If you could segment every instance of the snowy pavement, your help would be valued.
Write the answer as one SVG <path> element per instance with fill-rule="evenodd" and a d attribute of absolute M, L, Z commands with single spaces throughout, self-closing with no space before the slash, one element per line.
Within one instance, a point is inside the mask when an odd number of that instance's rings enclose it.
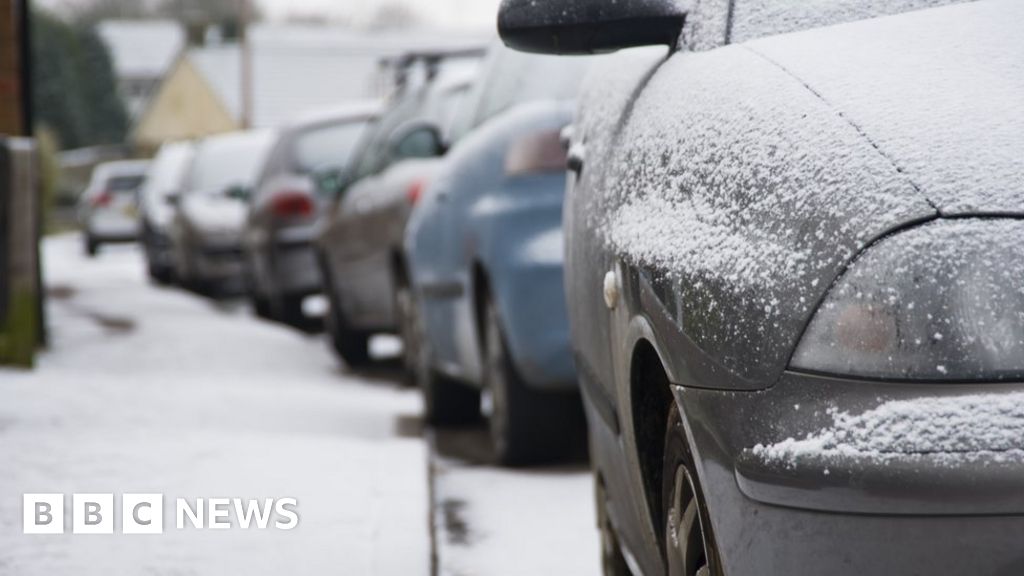
<path fill-rule="evenodd" d="M 594 510 L 592 474 L 585 464 L 534 469 L 508 470 L 487 465 L 493 458 L 485 428 L 437 432 L 432 437 L 432 466 L 436 551 L 439 567 L 438 576 L 520 576 L 524 575 L 595 576 L 601 573 L 599 542 Z"/>
<path fill-rule="evenodd" d="M 419 394 L 398 386 L 388 370 L 358 375 L 344 372 L 321 338 L 254 319 L 241 304 L 215 302 L 177 289 L 153 287 L 145 278 L 139 250 L 132 246 L 106 248 L 95 261 L 83 258 L 77 235 L 49 238 L 44 245 L 52 342 L 35 372 L 0 371 L 0 575 L 70 574 L 123 575 L 290 574 L 496 576 L 507 574 L 599 574 L 590 477 L 585 467 L 508 471 L 488 466 L 482 431 L 449 432 L 433 437 L 434 455 L 421 434 Z M 74 493 L 151 493 L 163 493 L 167 516 L 163 535 L 72 535 L 70 517 L 64 535 L 26 535 L 21 532 L 23 493 L 63 493 L 68 511 Z M 300 522 L 296 529 L 177 530 L 173 516 L 175 498 L 296 498 Z"/>
<path fill-rule="evenodd" d="M 430 574 L 430 557 L 427 449 L 416 428 L 421 401 L 415 392 L 345 374 L 321 340 L 253 319 L 242 306 L 226 307 L 178 290 L 152 288 L 145 279 L 139 253 L 132 247 L 110 247 L 94 261 L 83 260 L 77 236 L 47 240 L 44 255 L 51 302 L 52 347 L 33 374 L 0 371 L 0 574 L 98 574 L 220 575 L 229 574 Z M 163 493 L 167 502 L 179 497 L 297 498 L 300 523 L 294 530 L 176 530 L 170 517 L 163 535 L 22 535 L 22 493 L 67 493 Z"/>

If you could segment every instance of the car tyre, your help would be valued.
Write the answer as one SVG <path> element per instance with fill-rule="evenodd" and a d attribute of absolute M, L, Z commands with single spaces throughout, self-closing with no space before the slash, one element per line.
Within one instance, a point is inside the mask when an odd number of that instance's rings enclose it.
<path fill-rule="evenodd" d="M 86 255 L 91 258 L 96 257 L 98 253 L 100 245 L 99 241 L 98 241 L 90 235 L 87 234 L 84 239 L 84 247 Z"/>
<path fill-rule="evenodd" d="M 496 306 L 490 299 L 485 306 L 484 347 L 484 388 L 490 396 L 488 422 L 496 460 L 500 465 L 519 466 L 544 463 L 566 458 L 586 445 L 585 422 L 579 396 L 575 394 L 538 391 L 530 388 L 518 373 L 510 356 Z"/>
<path fill-rule="evenodd" d="M 335 296 L 328 289 L 328 299 L 329 307 L 326 317 L 327 330 L 333 349 L 344 362 L 351 368 L 356 369 L 367 366 L 370 362 L 369 347 L 370 334 L 352 328 L 345 317 L 344 313 Z"/>
<path fill-rule="evenodd" d="M 668 418 L 668 426 L 665 441 L 662 482 L 662 503 L 664 526 L 665 575 L 670 576 L 721 576 L 719 555 L 715 543 L 704 497 L 698 479 L 694 473 L 693 460 L 678 407 L 673 401 Z"/>
<path fill-rule="evenodd" d="M 293 326 L 302 326 L 306 323 L 306 319 L 303 309 L 304 296 L 285 294 L 277 297 L 275 316 L 283 323 Z"/>
<path fill-rule="evenodd" d="M 400 335 L 403 343 L 403 352 L 402 357 L 404 383 L 410 387 L 418 385 L 418 365 L 421 354 L 420 349 L 422 340 L 419 335 L 418 318 L 411 286 L 406 281 L 400 281 L 396 289 L 395 299 L 395 307 Z"/>
<path fill-rule="evenodd" d="M 413 349 L 415 354 L 406 361 L 413 363 L 414 380 L 423 395 L 425 419 L 429 425 L 436 427 L 457 427 L 479 422 L 481 414 L 480 409 L 481 394 L 479 390 L 466 385 L 438 373 L 433 366 L 433 354 L 429 338 L 426 335 L 421 313 L 415 299 L 410 292 L 409 308 L 410 334 L 415 343 Z"/>

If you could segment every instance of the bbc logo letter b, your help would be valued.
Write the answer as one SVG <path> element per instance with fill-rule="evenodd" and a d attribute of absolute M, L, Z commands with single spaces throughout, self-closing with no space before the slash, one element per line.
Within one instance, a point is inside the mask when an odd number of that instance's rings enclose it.
<path fill-rule="evenodd" d="M 23 494 L 23 533 L 28 534 L 62 534 L 64 530 L 64 494 Z"/>
<path fill-rule="evenodd" d="M 112 534 L 114 530 L 114 499 L 113 494 L 76 494 L 72 498 L 72 525 L 74 534 Z"/>

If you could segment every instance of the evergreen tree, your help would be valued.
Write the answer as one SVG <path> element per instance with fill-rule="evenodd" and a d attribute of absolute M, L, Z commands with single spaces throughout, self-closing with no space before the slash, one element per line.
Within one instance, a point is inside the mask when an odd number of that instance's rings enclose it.
<path fill-rule="evenodd" d="M 117 82 L 106 46 L 92 29 L 71 25 L 44 11 L 35 11 L 32 22 L 32 79 L 33 107 L 38 125 L 52 130 L 56 135 L 61 148 L 66 149 L 105 144 L 123 143 L 128 125 L 127 114 L 117 92 Z"/>

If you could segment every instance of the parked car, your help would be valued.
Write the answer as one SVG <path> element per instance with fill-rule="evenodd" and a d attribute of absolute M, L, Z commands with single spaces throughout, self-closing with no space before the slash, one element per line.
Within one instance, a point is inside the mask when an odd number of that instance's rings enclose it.
<path fill-rule="evenodd" d="M 378 104 L 365 104 L 309 113 L 284 128 L 267 160 L 250 201 L 243 240 L 246 262 L 246 273 L 249 296 L 258 315 L 294 323 L 304 319 L 302 306 L 304 299 L 321 291 L 321 279 L 313 244 L 319 220 L 330 200 L 319 191 L 313 176 L 316 170 L 345 168 L 370 125 L 375 122 L 379 109 Z"/>
<path fill-rule="evenodd" d="M 243 268 L 241 238 L 247 210 L 247 202 L 260 170 L 277 136 L 273 131 L 262 130 L 225 134 L 206 138 L 197 145 L 194 158 L 182 194 L 170 197 L 176 208 L 171 227 L 171 238 L 176 272 L 184 285 L 202 289 L 220 289 L 241 283 Z"/>
<path fill-rule="evenodd" d="M 759 25 L 772 34 L 780 22 L 820 24 L 938 3 L 774 3 L 738 1 L 730 4 L 728 26 L 739 45 L 702 50 L 622 52 L 594 71 L 584 88 L 572 138 L 566 217 L 568 313 L 589 423 L 605 574 L 692 575 L 854 574 L 1019 574 L 1024 568 L 1018 536 L 1024 528 L 1023 472 L 1024 304 L 1019 282 L 1024 266 L 1024 165 L 1020 159 L 1024 144 L 1021 2 L 986 0 L 757 39 Z M 586 53 L 651 44 L 690 43 L 685 26 L 702 27 L 701 13 L 687 19 L 684 4 L 653 2 L 602 4 L 607 10 L 575 10 L 576 0 L 506 0 L 498 21 L 504 40 L 514 47 L 551 53 Z M 814 12 L 818 6 L 846 8 L 833 14 Z"/>
<path fill-rule="evenodd" d="M 571 352 L 563 283 L 562 209 L 566 182 L 566 155 L 560 132 L 572 122 L 573 101 L 590 60 L 526 55 L 501 48 L 494 50 L 477 100 L 471 104 L 466 137 L 460 139 L 414 213 L 406 235 L 414 312 L 407 317 L 420 323 L 405 330 L 414 352 L 428 420 L 435 424 L 459 423 L 480 416 L 482 406 L 487 417 L 497 461 L 509 465 L 551 460 L 570 453 L 573 446 L 584 446 L 585 428 Z"/>
<path fill-rule="evenodd" d="M 436 172 L 447 144 L 442 122 L 452 117 L 452 110 L 458 110 L 470 86 L 474 68 L 461 66 L 443 71 L 433 81 L 419 88 L 411 87 L 396 100 L 363 143 L 350 171 L 341 178 L 340 190 L 334 190 L 335 202 L 328 210 L 318 242 L 329 309 L 326 324 L 335 350 L 348 365 L 358 366 L 369 362 L 368 341 L 373 333 L 396 333 L 402 325 L 398 294 L 407 286 L 405 257 L 402 245 L 407 219 L 427 183 Z"/>
<path fill-rule="evenodd" d="M 89 256 L 95 256 L 102 244 L 108 243 L 136 241 L 139 231 L 138 206 L 138 192 L 144 181 L 148 165 L 148 161 L 115 161 L 97 165 L 92 174 L 89 184 L 79 197 L 78 216 L 83 228 L 84 249 Z"/>
<path fill-rule="evenodd" d="M 181 194 L 194 155 L 194 145 L 189 141 L 164 144 L 159 150 L 148 170 L 145 183 L 142 187 L 139 198 L 141 217 L 141 238 L 147 263 L 148 274 L 156 282 L 165 284 L 171 282 L 175 276 L 174 261 L 169 230 L 174 214 L 173 199 Z"/>

